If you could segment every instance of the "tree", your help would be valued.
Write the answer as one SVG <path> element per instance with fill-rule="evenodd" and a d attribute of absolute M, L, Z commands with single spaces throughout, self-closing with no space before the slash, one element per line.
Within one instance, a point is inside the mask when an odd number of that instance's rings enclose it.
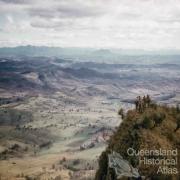
<path fill-rule="evenodd" d="M 123 120 L 124 118 L 124 112 L 123 108 L 120 108 L 118 112 L 119 116 L 120 114 Z"/>

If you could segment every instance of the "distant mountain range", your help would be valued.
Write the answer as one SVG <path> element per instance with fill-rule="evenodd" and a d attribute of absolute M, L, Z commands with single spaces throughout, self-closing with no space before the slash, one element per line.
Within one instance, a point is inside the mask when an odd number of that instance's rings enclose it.
<path fill-rule="evenodd" d="M 28 45 L 28 46 L 6 47 L 4 47 L 0 48 L 0 55 L 1 57 L 6 56 L 36 56 L 53 57 L 57 57 L 69 60 L 84 61 L 88 61 L 113 62 L 120 62 L 125 61 L 129 63 L 136 61 L 140 63 L 142 63 L 142 61 L 150 62 L 153 60 L 159 61 L 159 63 L 162 59 L 165 60 L 175 60 L 179 59 L 180 54 L 180 50 L 171 50 L 151 51 L 127 49 L 106 49 L 84 48 L 65 48 L 59 47 L 37 46 L 32 46 Z"/>

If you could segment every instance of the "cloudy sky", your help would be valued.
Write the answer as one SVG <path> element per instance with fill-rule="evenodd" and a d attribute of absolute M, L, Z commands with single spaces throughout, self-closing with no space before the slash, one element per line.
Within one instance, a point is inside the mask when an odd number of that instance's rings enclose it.
<path fill-rule="evenodd" d="M 180 49 L 180 0 L 0 0 L 0 46 L 10 46 L 25 45 L 29 44 L 34 45 L 62 46 L 63 47 L 86 47 L 109 48 L 142 49 Z"/>

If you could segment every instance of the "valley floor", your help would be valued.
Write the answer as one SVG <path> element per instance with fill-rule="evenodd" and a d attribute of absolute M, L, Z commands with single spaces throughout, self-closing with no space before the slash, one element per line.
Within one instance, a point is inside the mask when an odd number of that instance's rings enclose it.
<path fill-rule="evenodd" d="M 68 97 L 64 94 L 58 92 L 52 95 L 41 95 L 27 99 L 27 100 L 17 104 L 13 104 L 13 109 L 33 112 L 33 120 L 17 127 L 9 126 L 1 126 L 1 133 L 5 135 L 9 134 L 9 136 L 0 141 L 0 145 L 1 155 L 2 155 L 0 163 L 0 175 L 1 179 L 25 179 L 30 178 L 49 179 L 58 177 L 64 179 L 73 179 L 75 178 L 82 179 L 86 177 L 93 178 L 97 167 L 97 161 L 100 154 L 105 149 L 107 140 L 114 130 L 119 124 L 121 120 L 117 113 L 119 106 L 117 103 L 106 102 L 102 97 L 95 97 L 89 100 L 84 99 L 79 103 L 76 98 Z M 40 133 L 37 137 L 33 137 L 32 135 L 42 131 L 45 133 L 50 143 L 41 147 L 41 145 L 38 146 L 34 138 L 42 138 Z M 16 134 L 20 132 L 25 134 L 21 138 Z M 12 150 L 12 147 L 16 144 L 18 144 L 18 148 Z M 29 136 L 31 136 L 31 140 L 29 143 Z M 27 147 L 28 150 L 23 150 Z M 7 107 L 10 108 L 12 104 Z"/>

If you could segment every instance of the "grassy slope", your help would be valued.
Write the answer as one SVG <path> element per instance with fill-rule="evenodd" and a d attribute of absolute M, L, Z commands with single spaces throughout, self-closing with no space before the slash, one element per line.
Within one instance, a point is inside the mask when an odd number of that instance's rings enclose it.
<path fill-rule="evenodd" d="M 99 163 L 99 169 L 96 174 L 96 180 L 102 180 L 106 179 L 107 180 L 111 179 L 109 174 L 112 174 L 107 167 L 108 167 L 107 158 L 108 153 L 112 152 L 112 150 L 120 153 L 123 157 L 123 158 L 128 160 L 133 166 L 138 168 L 141 175 L 148 177 L 152 179 L 178 179 L 178 176 L 157 175 L 157 167 L 153 166 L 148 166 L 140 165 L 137 157 L 128 156 L 127 151 L 128 148 L 131 147 L 137 150 L 146 149 L 176 149 L 180 150 L 180 130 L 174 131 L 176 127 L 176 118 L 179 113 L 176 109 L 158 105 L 157 107 L 150 107 L 145 109 L 143 113 L 139 113 L 135 110 L 129 110 L 125 118 L 115 134 L 110 138 L 109 145 L 105 152 L 103 152 L 100 158 Z M 154 127 L 154 123 L 150 124 L 145 129 L 143 122 L 145 116 L 152 120 L 154 119 L 154 114 L 158 114 L 160 113 L 165 115 L 164 120 L 159 124 Z M 178 164 L 178 170 L 180 170 L 180 164 Z M 178 151 L 178 156 L 180 153 Z M 177 158 L 180 159 L 180 157 Z"/>

